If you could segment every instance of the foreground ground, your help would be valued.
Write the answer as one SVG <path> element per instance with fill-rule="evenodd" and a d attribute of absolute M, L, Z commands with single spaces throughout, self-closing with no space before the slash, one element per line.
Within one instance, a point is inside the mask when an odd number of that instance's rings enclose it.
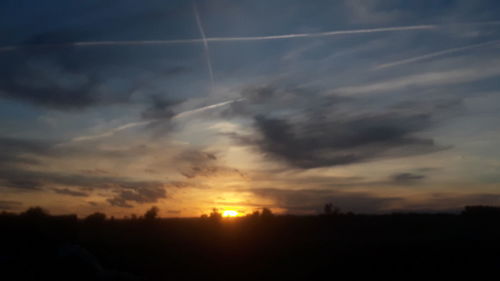
<path fill-rule="evenodd" d="M 490 272 L 495 273 L 500 267 L 500 218 L 496 212 L 466 212 L 460 215 L 442 214 L 400 214 L 373 216 L 361 215 L 338 215 L 302 217 L 294 216 L 258 216 L 235 219 L 220 219 L 216 218 L 194 219 L 77 220 L 73 215 L 60 217 L 4 215 L 0 216 L 0 280 L 250 280 L 303 280 L 356 279 L 360 277 L 397 277 L 403 279 L 412 279 L 416 277 L 455 276 L 469 276 L 473 277 Z"/>

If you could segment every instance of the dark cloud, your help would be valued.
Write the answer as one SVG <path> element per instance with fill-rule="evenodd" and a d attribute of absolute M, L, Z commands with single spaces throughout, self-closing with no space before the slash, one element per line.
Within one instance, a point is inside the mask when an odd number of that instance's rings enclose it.
<path fill-rule="evenodd" d="M 84 192 L 72 190 L 67 188 L 57 188 L 53 189 L 53 191 L 59 194 L 67 195 L 71 196 L 80 197 L 86 197 L 90 194 Z"/>
<path fill-rule="evenodd" d="M 59 186 L 52 189 L 56 193 L 82 197 L 88 195 L 88 193 L 75 190 L 76 189 L 89 191 L 98 190 L 109 190 L 113 195 L 108 201 L 112 204 L 118 206 L 130 205 L 130 202 L 140 203 L 153 203 L 162 198 L 166 198 L 166 192 L 167 184 L 155 181 L 137 181 L 125 178 L 106 176 L 93 176 L 85 174 L 71 174 L 51 172 L 45 172 L 26 170 L 19 168 L 2 168 L 0 171 L 0 188 L 11 188 L 24 191 L 29 190 L 42 190 L 51 186 Z M 175 183 L 175 187 L 180 186 Z"/>
<path fill-rule="evenodd" d="M 172 66 L 174 67 L 166 68 L 162 69 L 158 74 L 159 76 L 166 77 L 174 76 L 191 72 L 192 70 L 192 69 L 185 66 Z"/>
<path fill-rule="evenodd" d="M 274 98 L 280 97 L 279 93 L 276 88 L 269 85 L 263 85 L 265 86 L 250 87 L 243 89 L 241 93 L 242 97 L 246 99 L 248 102 L 252 103 L 261 104 L 273 99 Z"/>
<path fill-rule="evenodd" d="M 444 119 L 446 115 L 462 105 L 461 99 L 453 98 L 433 99 L 426 103 L 413 100 L 375 101 L 368 97 L 349 98 L 337 96 L 332 92 L 277 84 L 247 87 L 241 91 L 242 101 L 234 103 L 223 113 L 223 117 L 249 117 L 253 119 L 257 135 L 244 135 L 228 134 L 240 142 L 256 147 L 266 156 L 286 163 L 293 167 L 306 169 L 364 162 L 380 158 L 389 158 L 416 155 L 438 151 L 447 148 L 437 144 L 430 138 L 418 137 L 419 133 L 428 129 Z"/>
<path fill-rule="evenodd" d="M 424 175 L 409 173 L 398 173 L 400 174 L 396 174 L 391 177 L 393 181 L 401 183 L 410 183 L 418 181 L 425 179 L 425 177 Z"/>
<path fill-rule="evenodd" d="M 122 190 L 118 191 L 116 196 L 107 200 L 112 205 L 119 207 L 132 207 L 129 202 L 135 202 L 140 204 L 145 203 L 154 203 L 158 201 L 158 199 L 166 198 L 167 196 L 165 189 L 163 184 L 159 183 L 150 183 L 134 184 L 122 186 Z"/>
<path fill-rule="evenodd" d="M 141 204 L 146 203 L 152 203 L 167 196 L 166 189 L 171 188 L 181 188 L 188 185 L 183 182 L 175 181 L 171 182 L 147 181 L 140 181 L 130 178 L 115 176 L 107 171 L 96 169 L 80 169 L 78 173 L 74 173 L 63 171 L 57 172 L 40 170 L 43 166 L 42 164 L 53 159 L 62 158 L 101 157 L 123 159 L 133 158 L 144 155 L 150 149 L 141 145 L 121 151 L 104 151 L 91 146 L 83 145 L 61 145 L 57 142 L 38 140 L 0 138 L 0 188 L 6 188 L 17 191 L 39 191 L 50 190 L 59 194 L 84 197 L 94 190 L 107 190 L 108 202 L 116 206 L 128 207 L 135 203 Z M 179 170 L 187 177 L 210 176 L 224 172 L 238 172 L 218 165 L 214 154 L 191 149 L 180 152 L 175 160 Z M 26 162 L 33 163 L 37 165 L 26 165 Z"/>
<path fill-rule="evenodd" d="M 77 109 L 87 107 L 98 102 L 100 98 L 98 86 L 103 82 L 96 73 L 85 73 L 82 68 L 76 63 L 76 59 L 71 56 L 72 50 L 65 48 L 56 51 L 44 48 L 36 48 L 34 49 L 25 49 L 14 53 L 8 57 L 4 55 L 0 56 L 3 66 L 0 70 L 0 96 L 46 107 L 60 109 Z M 37 38 L 32 41 L 36 43 L 44 42 L 44 40 Z"/>
<path fill-rule="evenodd" d="M 91 143 L 71 143 L 53 140 L 49 140 L 0 137 L 0 167 L 3 166 L 12 168 L 12 166 L 24 166 L 28 165 L 35 166 L 40 165 L 44 160 L 48 159 L 69 158 L 74 157 L 78 158 L 91 157 L 101 157 L 111 159 L 120 159 L 133 158 L 144 155 L 150 148 L 146 145 L 138 145 L 122 149 L 102 149 Z M 81 172 L 88 174 L 106 174 L 106 171 L 92 170 L 86 169 Z"/>
<path fill-rule="evenodd" d="M 38 166 L 42 163 L 41 158 L 49 158 L 68 157 L 80 155 L 91 155 L 93 154 L 106 155 L 107 153 L 103 151 L 98 152 L 95 148 L 89 149 L 82 147 L 58 146 L 59 142 L 50 140 L 1 137 L 0 135 L 0 168 L 4 167 L 4 170 L 13 169 L 14 166 Z M 24 181 L 21 177 L 18 181 Z"/>
<path fill-rule="evenodd" d="M 13 177 L 6 177 L 0 178 L 0 183 L 4 186 L 9 188 L 13 188 L 19 190 L 33 191 L 40 190 L 43 185 L 43 183 L 34 179 L 24 179 L 20 177 L 18 177 L 14 175 Z"/>
<path fill-rule="evenodd" d="M 172 101 L 168 100 L 161 96 L 157 95 L 153 95 L 151 98 L 151 102 L 150 106 L 141 113 L 141 117 L 146 120 L 150 121 L 147 126 L 148 129 L 152 131 L 153 137 L 156 138 L 161 137 L 171 132 L 174 128 L 174 124 L 169 121 L 175 116 L 174 109 L 175 105 L 179 103 L 178 101 Z"/>
<path fill-rule="evenodd" d="M 127 202 L 125 199 L 118 197 L 115 197 L 107 199 L 107 202 L 113 206 L 124 208 L 133 208 L 134 206 L 128 203 Z"/>
<path fill-rule="evenodd" d="M 172 118 L 175 114 L 173 108 L 175 105 L 179 104 L 179 101 L 171 101 L 167 100 L 163 97 L 158 95 L 152 95 L 151 98 L 151 105 L 143 111 L 141 115 L 143 119 L 152 120 L 168 120 Z"/>
<path fill-rule="evenodd" d="M 109 174 L 109 172 L 104 170 L 98 169 L 84 169 L 79 171 L 86 174 L 95 175 L 104 175 Z"/>
<path fill-rule="evenodd" d="M 23 205 L 22 204 L 22 203 L 17 201 L 1 200 L 0 201 L 0 210 L 10 210 L 15 209 Z"/>
<path fill-rule="evenodd" d="M 257 196 L 270 199 L 274 201 L 276 207 L 287 209 L 290 213 L 303 213 L 320 212 L 325 204 L 330 202 L 335 206 L 340 208 L 344 211 L 351 211 L 361 213 L 368 213 L 386 211 L 390 210 L 392 204 L 404 199 L 397 197 L 377 197 L 371 194 L 362 192 L 346 192 L 330 190 L 311 190 L 307 189 L 297 190 L 289 190 L 268 188 L 266 189 L 255 189 L 250 191 Z"/>
<path fill-rule="evenodd" d="M 363 162 L 378 158 L 398 157 L 423 154 L 437 151 L 444 148 L 435 144 L 433 140 L 416 137 L 416 133 L 430 126 L 430 117 L 424 114 L 406 115 L 394 113 L 383 113 L 381 114 L 370 114 L 344 119 L 330 120 L 326 118 L 313 118 L 294 121 L 284 119 L 261 116 L 255 117 L 255 126 L 260 138 L 247 139 L 246 142 L 255 145 L 268 156 L 285 162 L 296 168 L 311 168 L 341 165 Z"/>
<path fill-rule="evenodd" d="M 307 109 L 316 112 L 321 112 L 325 110 L 329 110 L 338 105 L 351 101 L 353 99 L 346 97 L 342 97 L 332 94 L 326 95 L 321 91 L 313 89 L 282 85 L 265 84 L 260 86 L 247 86 L 241 90 L 242 101 L 232 103 L 221 113 L 225 117 L 229 117 L 252 116 L 260 114 L 267 114 L 270 112 L 278 112 L 283 111 L 300 113 Z"/>
<path fill-rule="evenodd" d="M 424 94 L 425 98 L 415 99 L 413 98 L 394 103 L 388 110 L 405 113 L 408 112 L 418 112 L 427 114 L 432 117 L 433 122 L 438 122 L 461 115 L 466 112 L 464 104 L 464 97 L 448 96 L 445 94 L 432 92 Z"/>
<path fill-rule="evenodd" d="M 14 138 L 10 138 L 0 137 L 0 165 L 25 164 L 39 164 L 38 160 L 34 159 L 32 155 L 44 156 L 52 154 L 52 145 L 49 141 L 33 140 Z"/>
<path fill-rule="evenodd" d="M 88 156 L 92 155 L 93 156 L 97 155 L 109 157 L 123 157 L 132 152 L 116 151 L 104 151 L 91 146 L 81 146 L 61 145 L 63 142 L 52 140 L 18 138 L 4 137 L 0 136 L 0 166 L 12 167 L 14 165 L 41 165 L 41 158 L 53 158 L 79 156 L 87 155 Z"/>
<path fill-rule="evenodd" d="M 177 65 L 172 66 L 165 62 L 161 63 L 154 59 L 154 55 L 143 52 L 138 53 L 128 48 L 80 48 L 67 45 L 63 47 L 58 44 L 88 40 L 89 35 L 79 31 L 61 29 L 56 31 L 37 34 L 23 43 L 24 47 L 8 54 L 0 54 L 0 97 L 16 100 L 48 108 L 62 110 L 73 110 L 82 109 L 92 106 L 129 102 L 133 92 L 139 89 L 144 93 L 153 90 L 152 84 L 161 77 L 163 79 L 185 73 L 190 69 L 186 67 Z M 125 75 L 130 78 L 124 80 Z M 148 81 L 147 86 L 144 81 Z"/>
<path fill-rule="evenodd" d="M 183 152 L 176 156 L 176 158 L 179 164 L 178 169 L 181 174 L 187 178 L 194 178 L 198 176 L 207 176 L 215 174 L 217 171 L 217 164 L 216 166 L 217 159 L 216 155 L 212 153 L 209 153 L 196 150 L 188 150 Z"/>
<path fill-rule="evenodd" d="M 246 176 L 242 172 L 237 169 L 232 168 L 223 166 L 219 163 L 215 154 L 207 152 L 196 150 L 187 150 L 176 156 L 176 161 L 178 169 L 180 174 L 189 179 L 200 177 L 210 177 L 222 175 L 235 175 L 239 177 L 246 178 Z"/>

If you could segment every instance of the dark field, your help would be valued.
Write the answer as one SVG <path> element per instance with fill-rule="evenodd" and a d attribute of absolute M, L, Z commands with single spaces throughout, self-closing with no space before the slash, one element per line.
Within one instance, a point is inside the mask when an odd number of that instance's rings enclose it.
<path fill-rule="evenodd" d="M 186 219 L 149 219 L 111 220 L 98 217 L 78 221 L 75 216 L 49 216 L 34 212 L 21 215 L 5 214 L 0 216 L 1 239 L 0 258 L 1 280 L 313 280 L 358 279 L 362 277 L 396 277 L 400 279 L 464 276 L 476 277 L 480 274 L 497 273 L 500 268 L 500 217 L 496 208 L 467 208 L 461 215 L 438 214 L 347 215 L 343 214 L 312 216 L 257 216 L 232 219 L 221 219 L 217 217 Z"/>

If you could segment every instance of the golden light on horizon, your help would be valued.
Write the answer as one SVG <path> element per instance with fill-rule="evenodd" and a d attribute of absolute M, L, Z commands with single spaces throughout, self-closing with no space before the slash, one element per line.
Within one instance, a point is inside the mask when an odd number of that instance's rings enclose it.
<path fill-rule="evenodd" d="M 236 217 L 240 214 L 236 211 L 232 210 L 225 210 L 223 213 L 223 217 Z"/>

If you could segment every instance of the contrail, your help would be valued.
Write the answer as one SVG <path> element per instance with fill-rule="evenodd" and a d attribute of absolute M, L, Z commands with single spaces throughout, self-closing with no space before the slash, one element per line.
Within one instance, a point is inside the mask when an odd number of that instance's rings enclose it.
<path fill-rule="evenodd" d="M 0 47 L 0 52 L 6 52 L 13 51 L 21 49 L 36 48 L 52 48 L 75 47 L 82 47 L 105 46 L 122 46 L 145 45 L 169 45 L 184 44 L 199 43 L 204 40 L 198 39 L 176 39 L 174 40 L 139 40 L 117 41 L 95 41 L 73 42 L 53 44 L 35 44 L 17 45 Z"/>
<path fill-rule="evenodd" d="M 346 30 L 306 33 L 299 33 L 280 35 L 259 36 L 237 37 L 210 37 L 191 39 L 157 40 L 139 40 L 117 41 L 91 41 L 73 42 L 54 44 L 31 44 L 6 46 L 0 47 L 0 52 L 6 52 L 29 48 L 49 48 L 72 47 L 112 46 L 145 45 L 167 45 L 186 44 L 216 42 L 235 42 L 250 41 L 273 40 L 316 37 L 331 37 L 341 35 L 348 35 L 370 33 L 421 30 L 432 30 L 457 25 L 499 25 L 500 21 L 489 21 L 485 22 L 460 23 L 450 24 L 437 24 L 389 27 L 364 29 Z M 200 28 L 199 15 L 197 17 L 197 22 Z"/>
<path fill-rule="evenodd" d="M 245 99 L 246 98 L 238 98 L 240 99 L 236 99 L 223 102 L 206 106 L 199 108 L 182 112 L 177 114 L 172 117 L 172 119 L 175 119 L 185 117 L 189 115 L 195 114 L 203 111 L 211 109 L 216 108 L 227 105 L 232 103 L 241 101 Z"/>
<path fill-rule="evenodd" d="M 368 33 L 384 32 L 397 31 L 420 30 L 428 30 L 435 29 L 441 27 L 438 25 L 417 25 L 413 26 L 402 26 L 379 28 L 364 29 L 350 30 L 344 30 L 332 31 L 309 33 L 300 33 L 280 35 L 261 36 L 243 37 L 215 37 L 207 38 L 207 41 L 212 42 L 244 41 L 274 40 L 287 39 L 301 38 L 316 37 L 330 37 L 340 35 L 346 35 Z"/>
<path fill-rule="evenodd" d="M 164 40 L 144 40 L 112 41 L 90 41 L 74 42 L 54 44 L 37 44 L 17 45 L 0 47 L 0 52 L 6 52 L 29 48 L 50 48 L 73 47 L 113 46 L 151 45 L 165 45 L 188 44 L 199 43 L 208 44 L 208 42 L 237 42 L 252 41 L 275 40 L 315 37 L 331 37 L 341 35 L 346 35 L 383 32 L 420 30 L 430 30 L 439 28 L 439 25 L 417 25 L 413 26 L 401 26 L 380 28 L 330 31 L 325 32 L 307 33 L 300 33 L 280 35 L 260 36 L 238 37 L 207 37 L 200 39 L 186 39 Z M 199 22 L 199 18 L 197 15 L 197 23 Z M 199 31 L 203 31 L 202 27 Z"/>
<path fill-rule="evenodd" d="M 448 49 L 423 55 L 410 58 L 396 61 L 388 63 L 377 65 L 374 69 L 383 69 L 406 64 L 416 62 L 423 60 L 449 54 L 467 50 L 479 48 L 494 45 L 500 44 L 500 40 L 493 40 L 495 41 L 490 41 L 466 46 Z"/>
<path fill-rule="evenodd" d="M 197 24 L 199 30 L 203 41 L 204 51 L 210 78 L 212 89 L 214 88 L 215 81 L 213 71 L 209 50 L 207 39 L 202 25 L 198 10 L 196 5 L 197 4 L 193 2 L 193 7 L 196 20 Z"/>
<path fill-rule="evenodd" d="M 77 142 L 91 140 L 107 137 L 111 136 L 121 131 L 132 128 L 148 124 L 152 121 L 142 121 L 140 122 L 134 122 L 128 123 L 118 127 L 112 129 L 106 132 L 97 135 L 85 136 L 77 137 L 72 139 L 71 142 Z"/>
<path fill-rule="evenodd" d="M 155 121 L 147 121 L 133 122 L 122 125 L 111 129 L 106 132 L 99 134 L 95 135 L 83 136 L 73 138 L 70 142 L 77 142 L 93 140 L 111 136 L 121 131 L 150 124 Z M 216 108 L 230 104 L 236 102 L 244 100 L 244 98 L 240 98 L 238 99 L 230 100 L 198 108 L 181 112 L 173 116 L 171 119 L 176 119 L 186 117 L 193 114 Z"/>

